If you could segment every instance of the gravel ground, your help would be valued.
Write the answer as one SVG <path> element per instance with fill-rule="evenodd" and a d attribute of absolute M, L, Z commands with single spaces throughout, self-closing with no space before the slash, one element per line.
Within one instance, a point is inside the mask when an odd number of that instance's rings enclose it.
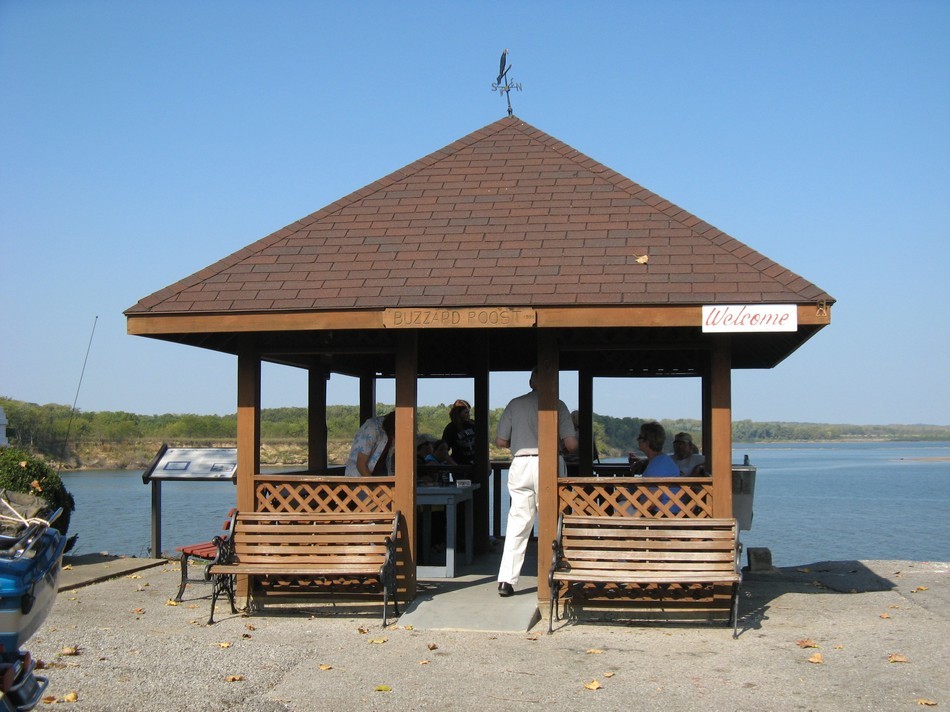
<path fill-rule="evenodd" d="M 546 622 L 526 634 L 504 634 L 406 629 L 397 621 L 383 630 L 376 607 L 366 612 L 325 609 L 268 610 L 254 617 L 232 616 L 220 605 L 215 626 L 206 626 L 210 600 L 199 598 L 168 605 L 177 588 L 178 568 L 174 563 L 61 593 L 46 623 L 25 646 L 43 665 L 50 681 L 45 704 L 76 710 L 243 710 L 264 712 L 292 710 L 539 710 L 543 709 L 788 710 L 917 710 L 931 705 L 950 708 L 950 584 L 948 564 L 899 562 L 834 562 L 748 577 L 741 604 L 741 634 L 736 641 L 725 627 L 571 623 L 546 636 Z M 209 589 L 197 586 L 190 595 L 203 596 Z"/>

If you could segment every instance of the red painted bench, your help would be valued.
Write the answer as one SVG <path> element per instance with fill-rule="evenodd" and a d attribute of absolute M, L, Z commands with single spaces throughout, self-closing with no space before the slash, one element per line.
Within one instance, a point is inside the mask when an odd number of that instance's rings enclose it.
<path fill-rule="evenodd" d="M 211 562 L 217 557 L 217 548 L 213 540 L 175 548 L 181 553 L 180 565 L 181 569 L 181 578 L 180 587 L 174 600 L 180 603 L 188 582 L 198 582 L 198 579 L 188 579 L 188 567 L 189 557 Z M 232 521 L 237 509 L 232 508 L 222 526 L 223 532 L 231 532 Z M 210 581 L 208 570 L 210 563 L 204 567 L 204 582 Z"/>

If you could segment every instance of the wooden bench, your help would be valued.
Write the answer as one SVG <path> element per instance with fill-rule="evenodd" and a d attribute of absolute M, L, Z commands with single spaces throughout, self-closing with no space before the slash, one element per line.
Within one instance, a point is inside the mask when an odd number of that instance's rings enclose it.
<path fill-rule="evenodd" d="M 392 599 L 397 617 L 400 613 L 396 596 L 396 545 L 400 513 L 289 513 L 237 512 L 229 538 L 218 538 L 218 556 L 209 568 L 213 581 L 211 613 L 208 623 L 213 624 L 214 609 L 219 596 L 224 593 L 229 599 L 232 613 L 237 613 L 234 597 L 234 575 L 242 574 L 271 581 L 300 579 L 320 579 L 333 585 L 337 582 L 378 580 L 383 596 L 383 626 L 387 623 L 389 599 Z"/>
<path fill-rule="evenodd" d="M 213 540 L 175 548 L 181 553 L 180 565 L 181 571 L 181 578 L 179 590 L 174 600 L 180 603 L 188 582 L 197 581 L 188 578 L 189 558 L 195 558 L 211 562 L 217 557 L 217 544 Z M 234 507 L 228 513 L 227 517 L 222 526 L 223 536 L 227 537 L 232 525 L 232 520 L 236 512 Z M 208 569 L 210 564 L 204 567 L 204 581 L 209 582 L 211 578 Z"/>
<path fill-rule="evenodd" d="M 559 518 L 557 536 L 553 543 L 554 554 L 549 576 L 552 598 L 548 632 L 552 633 L 554 616 L 558 613 L 560 586 L 581 583 L 608 584 L 725 584 L 732 586 L 730 616 L 734 639 L 737 635 L 738 597 L 742 578 L 739 566 L 740 549 L 736 519 L 674 518 L 659 519 L 623 516 L 578 516 L 561 514 Z"/>

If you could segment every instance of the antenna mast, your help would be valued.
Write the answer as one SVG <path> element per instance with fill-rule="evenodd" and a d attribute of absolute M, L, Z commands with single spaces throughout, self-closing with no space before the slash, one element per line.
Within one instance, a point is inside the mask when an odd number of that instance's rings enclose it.
<path fill-rule="evenodd" d="M 498 91 L 504 95 L 507 100 L 507 110 L 509 118 L 513 113 L 510 98 L 510 91 L 513 89 L 521 91 L 522 87 L 520 83 L 511 82 L 507 75 L 512 66 L 507 64 L 507 56 L 508 50 L 504 49 L 501 55 L 499 73 L 495 81 L 492 85 L 492 91 Z"/>

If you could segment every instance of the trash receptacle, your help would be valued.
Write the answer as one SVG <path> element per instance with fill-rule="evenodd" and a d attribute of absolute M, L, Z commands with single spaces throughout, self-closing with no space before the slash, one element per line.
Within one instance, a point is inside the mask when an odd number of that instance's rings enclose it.
<path fill-rule="evenodd" d="M 733 514 L 737 521 L 739 529 L 747 531 L 751 529 L 753 516 L 753 502 L 756 472 L 756 467 L 746 464 L 733 464 L 732 469 L 732 482 Z"/>

